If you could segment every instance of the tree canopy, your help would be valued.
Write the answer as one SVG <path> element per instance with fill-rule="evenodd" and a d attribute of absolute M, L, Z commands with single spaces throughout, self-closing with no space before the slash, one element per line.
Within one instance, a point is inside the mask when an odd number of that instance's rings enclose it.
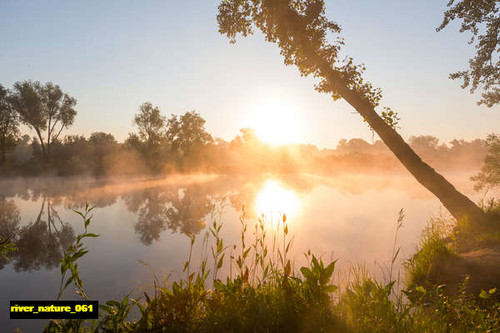
<path fill-rule="evenodd" d="M 151 149 L 160 145 L 164 136 L 165 117 L 161 115 L 158 107 L 154 107 L 151 102 L 146 102 L 141 105 L 139 109 L 139 113 L 135 115 L 134 120 L 134 124 L 138 127 L 140 140 L 146 143 L 149 149 Z"/>
<path fill-rule="evenodd" d="M 50 148 L 52 143 L 57 140 L 63 129 L 70 127 L 73 123 L 77 113 L 74 108 L 76 105 L 76 99 L 63 92 L 59 86 L 49 82 L 43 85 L 37 81 L 22 81 L 14 84 L 12 93 L 10 97 L 10 103 L 19 116 L 21 121 L 28 126 L 36 131 L 44 155 L 50 155 Z M 46 130 L 46 135 L 41 134 Z"/>
<path fill-rule="evenodd" d="M 212 141 L 212 136 L 204 129 L 205 121 L 195 110 L 190 112 L 187 112 L 179 117 L 176 115 L 172 115 L 167 122 L 167 139 L 172 143 L 172 150 L 182 155 L 189 155 L 195 153 L 200 148 L 206 145 Z"/>
<path fill-rule="evenodd" d="M 12 142 L 18 136 L 19 132 L 18 128 L 19 120 L 17 114 L 15 113 L 8 100 L 8 90 L 1 85 L 0 86 L 0 165 L 4 163 L 6 159 L 6 152 L 9 141 Z"/>
<path fill-rule="evenodd" d="M 444 14 L 444 18 L 442 24 L 436 29 L 439 31 L 443 29 L 455 20 L 461 21 L 460 32 L 470 32 L 472 35 L 469 44 L 475 44 L 476 54 L 469 61 L 469 69 L 460 71 L 450 74 L 450 79 L 461 79 L 463 83 L 462 88 L 470 87 L 470 92 L 473 93 L 478 89 L 484 90 L 478 103 L 491 107 L 496 104 L 500 103 L 500 60 L 499 56 L 500 46 L 499 34 L 500 30 L 500 3 L 496 0 L 462 0 L 460 1 L 450 0 L 448 4 L 449 9 Z"/>
<path fill-rule="evenodd" d="M 374 87 L 362 78 L 362 74 L 365 69 L 364 65 L 355 64 L 353 58 L 348 57 L 340 59 L 339 54 L 344 41 L 340 35 L 341 29 L 338 24 L 328 19 L 325 14 L 324 2 L 320 0 L 301 0 L 293 1 L 289 0 L 271 1 L 249 0 L 226 0 L 221 2 L 217 18 L 219 25 L 219 32 L 225 35 L 234 43 L 237 35 L 246 36 L 253 33 L 255 27 L 264 34 L 267 41 L 275 43 L 279 46 L 286 65 L 296 65 L 302 76 L 311 75 L 320 79 L 320 83 L 316 87 L 317 91 L 330 93 L 335 100 L 344 97 L 345 88 L 355 91 L 373 106 L 378 106 L 381 97 L 381 90 Z M 325 70 L 336 77 L 334 79 L 325 75 Z M 343 81 L 342 85 L 332 84 L 332 80 L 337 81 Z"/>

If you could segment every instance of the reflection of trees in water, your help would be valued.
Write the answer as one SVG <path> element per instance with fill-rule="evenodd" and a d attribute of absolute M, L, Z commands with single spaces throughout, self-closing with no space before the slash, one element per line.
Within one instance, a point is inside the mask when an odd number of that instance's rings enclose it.
<path fill-rule="evenodd" d="M 11 258 L 13 262 L 14 269 L 17 271 L 38 270 L 42 267 L 49 268 L 57 267 L 63 251 L 67 246 L 75 240 L 74 230 L 68 223 L 64 223 L 59 216 L 58 212 L 54 208 L 54 204 L 50 198 L 43 198 L 40 211 L 35 221 L 23 227 L 19 227 L 20 216 L 19 210 L 12 199 L 8 201 L 4 199 L 0 200 L 0 233 L 3 237 L 11 237 L 11 240 L 19 250 L 12 253 Z M 6 264 L 3 261 L 1 268 Z"/>
<path fill-rule="evenodd" d="M 144 244 L 150 244 L 159 239 L 161 233 L 167 229 L 186 234 L 197 234 L 204 226 L 203 219 L 210 213 L 213 201 L 218 197 L 230 193 L 229 198 L 232 207 L 239 213 L 244 205 L 250 218 L 253 213 L 256 198 L 267 180 L 276 179 L 286 188 L 298 193 L 310 191 L 319 182 L 309 177 L 299 177 L 295 175 L 283 175 L 278 178 L 268 175 L 239 176 L 223 176 L 205 181 L 197 182 L 187 178 L 185 182 L 180 178 L 147 180 L 131 181 L 125 184 L 112 180 L 92 180 L 81 178 L 63 181 L 60 179 L 38 180 L 7 181 L 8 186 L 0 186 L 0 196 L 5 193 L 7 197 L 12 196 L 22 196 L 23 200 L 28 200 L 41 202 L 42 207 L 36 221 L 16 231 L 16 241 L 21 246 L 17 266 L 20 271 L 43 266 L 52 267 L 57 264 L 57 252 L 72 239 L 73 231 L 69 225 L 63 223 L 54 207 L 63 207 L 67 209 L 80 209 L 86 201 L 101 207 L 112 205 L 122 196 L 128 210 L 138 215 L 134 229 Z M 23 262 L 21 258 L 29 258 L 29 254 L 34 257 Z M 2 222 L 4 228 L 8 228 L 6 222 Z M 30 253 L 41 252 L 38 256 Z M 24 262 L 32 262 L 31 266 Z"/>
<path fill-rule="evenodd" d="M 5 179 L 0 180 L 0 197 L 4 197 L 8 198 L 17 196 L 26 201 L 40 201 L 44 198 L 51 198 L 51 205 L 64 207 L 66 209 L 73 209 L 82 210 L 87 202 L 93 206 L 99 208 L 106 207 L 115 204 L 120 193 L 112 190 L 112 182 L 100 179 L 86 178 L 76 178 L 72 179 L 60 178 L 35 178 L 31 179 L 25 178 L 20 179 Z"/>
<path fill-rule="evenodd" d="M 19 229 L 20 217 L 20 212 L 17 206 L 13 200 L 7 200 L 3 197 L 0 197 L 0 237 L 3 242 L 7 240 L 12 241 Z M 1 256 L 0 257 L 0 269 L 3 269 L 6 263 L 7 263 L 7 259 Z"/>
<path fill-rule="evenodd" d="M 173 230 L 181 232 L 188 235 L 198 233 L 204 226 L 203 218 L 211 211 L 212 203 L 207 193 L 199 186 L 190 186 L 179 192 L 172 199 L 172 205 L 167 212 L 169 228 Z"/>
<path fill-rule="evenodd" d="M 140 236 L 141 241 L 147 245 L 159 239 L 161 232 L 166 230 L 167 228 L 175 232 L 179 232 L 190 235 L 198 233 L 204 226 L 204 217 L 211 211 L 211 198 L 204 187 L 199 185 L 190 185 L 183 188 L 174 187 L 168 188 L 163 187 L 159 188 L 151 188 L 127 194 L 123 196 L 128 209 L 138 215 L 138 220 L 135 226 L 135 230 Z"/>
<path fill-rule="evenodd" d="M 168 200 L 168 196 L 157 188 L 151 188 L 143 191 L 139 191 L 123 196 L 128 209 L 138 215 L 138 220 L 135 226 L 135 230 L 140 236 L 142 242 L 147 245 L 158 239 L 161 232 L 166 229 L 166 225 L 165 225 Z"/>

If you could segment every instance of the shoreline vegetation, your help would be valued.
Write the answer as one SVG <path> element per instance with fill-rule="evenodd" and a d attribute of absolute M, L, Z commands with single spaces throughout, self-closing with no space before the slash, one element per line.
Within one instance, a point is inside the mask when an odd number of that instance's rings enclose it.
<path fill-rule="evenodd" d="M 9 91 L 0 84 L 0 112 L 0 178 L 23 176 L 90 176 L 94 177 L 158 175 L 204 173 L 231 174 L 251 174 L 271 172 L 282 173 L 308 173 L 322 175 L 332 175 L 344 172 L 397 172 L 406 170 L 390 149 L 380 140 L 374 140 L 370 143 L 360 139 L 340 140 L 335 149 L 321 149 L 311 144 L 297 144 L 277 145 L 262 141 L 255 130 L 250 128 L 242 128 L 233 140 L 226 141 L 211 134 L 205 128 L 206 121 L 195 110 L 179 115 L 172 115 L 168 118 L 150 102 L 143 103 L 131 121 L 135 128 L 123 142 L 118 142 L 112 133 L 94 132 L 87 136 L 74 134 L 66 135 L 65 130 L 72 126 L 77 114 L 75 110 L 76 100 L 62 91 L 60 87 L 50 82 L 21 81 L 15 83 Z M 438 138 L 427 135 L 409 137 L 408 144 L 423 160 L 439 170 L 478 170 L 487 154 L 489 141 L 480 139 L 471 140 L 455 139 L 448 143 L 442 143 Z M 20 124 L 24 124 L 29 131 L 21 132 Z"/>
<path fill-rule="evenodd" d="M 55 209 L 64 199 L 62 183 L 72 190 L 67 208 L 78 209 L 89 199 L 98 207 L 111 205 L 120 197 L 125 208 L 139 217 L 134 228 L 144 246 L 152 244 L 166 228 L 185 235 L 190 245 L 179 279 L 158 278 L 152 266 L 143 262 L 152 272 L 152 288 L 132 291 L 119 299 L 101 302 L 99 320 L 49 320 L 44 332 L 500 332 L 500 198 L 473 202 L 442 175 L 458 171 L 474 182 L 476 190 L 500 187 L 500 137 L 492 133 L 484 140 L 441 142 L 434 136 L 400 136 L 400 113 L 387 105 L 381 89 L 365 78 L 366 66 L 352 58 L 341 25 L 329 17 L 324 0 L 286 1 L 246 1 L 224 0 L 217 5 L 217 30 L 232 43 L 256 33 L 278 48 L 285 65 L 294 67 L 302 77 L 312 78 L 315 90 L 351 106 L 372 131 L 372 143 L 359 139 L 341 140 L 335 149 L 320 149 L 312 144 L 270 144 L 257 134 L 266 124 L 275 135 L 271 142 L 298 131 L 292 128 L 290 108 L 273 120 L 269 111 L 281 111 L 274 105 L 255 125 L 257 129 L 243 128 L 231 142 L 215 137 L 205 129 L 205 120 L 194 110 L 168 117 L 149 101 L 141 104 L 132 120 L 134 129 L 122 143 L 105 131 L 87 135 L 66 135 L 77 116 L 77 99 L 62 90 L 56 83 L 28 80 L 14 82 L 8 89 L 0 85 L 0 183 L 8 188 L 0 188 L 0 270 L 11 260 L 14 271 L 60 267 L 61 276 L 57 299 L 61 299 L 73 289 L 82 300 L 93 299 L 80 275 L 79 259 L 92 254 L 85 246 L 90 237 L 99 241 L 99 235 L 91 233 L 93 207 L 86 203 L 84 211 L 73 210 L 83 219 L 83 231 L 78 235 L 70 224 L 63 221 Z M 344 174 L 396 174 L 402 171 L 438 199 L 451 217 L 432 218 L 423 231 L 416 251 L 399 270 L 400 252 L 397 235 L 404 222 L 404 210 L 399 211 L 394 237 L 384 243 L 393 248 L 388 267 L 381 267 L 382 278 L 362 266 L 351 267 L 347 278 L 338 274 L 337 258 L 328 260 L 306 251 L 306 265 L 298 265 L 292 255 L 293 237 L 284 211 L 271 223 L 250 206 L 240 214 L 240 236 L 234 244 L 225 240 L 223 215 L 225 200 L 234 208 L 241 205 L 245 193 L 210 195 L 213 176 L 223 183 L 234 175 L 235 180 L 224 185 L 224 189 L 241 187 L 251 177 L 262 183 L 270 173 L 282 177 L 307 175 L 310 179 L 287 180 L 306 191 L 312 189 L 320 178 L 340 179 Z M 500 103 L 498 57 L 498 1 L 449 1 L 438 32 L 454 21 L 461 21 L 461 31 L 470 33 L 477 52 L 469 61 L 469 69 L 452 73 L 449 78 L 463 80 L 462 88 L 484 91 L 478 104 L 491 107 Z M 37 219 L 23 226 L 14 197 L 20 193 L 41 204 Z M 187 184 L 183 189 L 163 183 L 166 192 L 154 187 L 169 177 L 208 177 L 204 184 Z M 119 182 L 140 180 L 132 186 L 150 193 L 133 193 Z M 44 247 L 49 255 L 38 261 Z M 107 54 L 120 54 L 113 45 Z M 368 208 L 356 202 L 354 210 Z M 33 181 L 34 186 L 22 188 L 24 183 Z M 294 135 L 281 142 L 293 142 Z M 368 181 L 356 189 L 371 186 Z M 367 220 L 376 220 L 373 211 Z M 371 232 L 370 238 L 381 233 Z M 256 83 L 245 79 L 244 84 Z"/>
<path fill-rule="evenodd" d="M 305 254 L 308 264 L 298 269 L 288 256 L 294 235 L 289 234 L 286 215 L 280 215 L 275 229 L 267 230 L 262 216 L 253 222 L 241 215 L 240 244 L 226 244 L 221 236 L 223 204 L 213 206 L 208 229 L 209 238 L 199 239 L 194 234 L 188 237 L 191 246 L 179 280 L 159 279 L 153 271 L 153 290 L 130 293 L 119 300 L 110 300 L 100 306 L 100 318 L 93 321 L 73 320 L 52 320 L 45 328 L 46 332 L 354 332 L 493 332 L 500 330 L 500 291 L 493 286 L 478 291 L 471 287 L 474 278 L 469 275 L 455 276 L 455 283 L 445 284 L 431 276 L 436 267 L 441 268 L 444 261 L 458 258 L 456 246 L 464 246 L 459 237 L 452 244 L 442 236 L 458 233 L 450 220 L 434 219 L 423 233 L 417 253 L 406 261 L 404 278 L 393 273 L 393 265 L 398 255 L 397 234 L 403 222 L 404 212 L 400 211 L 397 223 L 391 264 L 384 279 L 375 278 L 361 266 L 351 268 L 351 279 L 332 284 L 336 261 L 326 261 L 309 252 Z M 87 231 L 90 223 L 92 207 L 86 206 L 84 213 L 77 212 L 85 222 L 85 231 L 77 237 L 78 241 L 66 251 L 61 262 L 62 279 L 59 296 L 73 283 L 78 295 L 93 298 L 84 291 L 85 281 L 80 280 L 76 261 L 88 252 L 81 242 L 85 237 L 99 237 Z M 205 242 L 205 251 L 198 263 L 191 260 L 195 242 Z M 487 214 L 499 214 L 500 205 L 493 202 Z M 232 267 L 228 276 L 221 276 L 220 269 L 228 265 Z M 480 239 L 479 232 L 467 236 L 472 238 Z"/>
<path fill-rule="evenodd" d="M 242 244 L 225 244 L 220 235 L 222 220 L 213 212 L 209 227 L 210 239 L 198 239 L 195 233 L 186 232 L 192 245 L 201 241 L 210 247 L 201 263 L 186 262 L 181 279 L 173 281 L 161 280 L 154 276 L 152 290 L 125 295 L 121 300 L 111 300 L 102 305 L 98 321 L 86 322 L 79 320 L 51 321 L 46 328 L 46 332 L 92 332 L 96 331 L 123 332 L 221 332 L 389 332 L 493 332 L 500 329 L 500 300 L 498 288 L 500 262 L 499 203 L 493 200 L 480 205 L 490 218 L 482 221 L 434 219 L 423 233 L 420 245 L 415 254 L 406 260 L 404 274 L 394 277 L 392 264 L 385 278 L 380 279 L 363 267 L 352 267 L 350 273 L 352 279 L 332 285 L 332 280 L 342 279 L 335 270 L 335 264 L 307 252 L 308 265 L 298 268 L 287 255 L 292 245 L 284 215 L 277 229 L 269 234 L 261 227 L 264 222 L 257 217 L 251 227 L 242 215 Z M 250 139 L 238 138 L 226 144 L 227 150 L 219 156 L 207 146 L 189 157 L 178 155 L 172 167 L 159 169 L 149 166 L 139 168 L 128 160 L 125 164 L 134 166 L 125 173 L 105 167 L 114 163 L 113 154 L 120 156 L 130 148 L 115 142 L 113 150 L 98 154 L 96 149 L 106 146 L 82 137 L 79 150 L 66 141 L 61 145 L 69 154 L 63 169 L 72 163 L 88 163 L 76 171 L 60 173 L 57 144 L 53 143 L 51 160 L 45 160 L 33 155 L 24 163 L 31 164 L 32 176 L 54 177 L 51 191 L 57 192 L 57 182 L 63 183 L 77 175 L 84 175 L 111 191 L 120 186 L 118 179 L 142 179 L 142 187 L 154 186 L 169 176 L 207 179 L 232 174 L 236 175 L 280 174 L 284 176 L 308 172 L 311 178 L 345 174 L 405 172 L 380 142 L 370 144 L 362 140 L 341 141 L 335 150 L 321 150 L 308 146 L 314 153 L 301 146 L 273 146 L 262 143 L 253 133 Z M 497 140 L 454 141 L 449 145 L 440 144 L 438 139 L 431 137 L 417 137 L 410 141 L 424 158 L 447 170 L 469 173 L 477 172 L 484 160 L 496 156 L 493 149 Z M 85 280 L 81 282 L 76 264 L 80 255 L 74 250 L 83 244 L 62 248 L 61 270 L 71 275 L 62 277 L 61 286 L 69 287 L 74 280 L 79 294 L 92 299 L 84 290 Z M 196 165 L 207 165 L 202 161 L 213 153 L 220 164 L 232 155 L 234 170 L 212 164 L 211 175 L 202 174 L 202 170 L 191 170 L 188 166 L 196 159 Z M 484 167 L 476 177 L 482 187 L 493 187 L 490 168 Z M 17 249 L 9 239 L 2 239 L 0 253 L 4 259 Z M 4 175 L 4 182 L 24 176 L 25 168 Z M 82 195 L 91 195 L 93 188 L 86 188 L 85 180 L 74 188 Z M 231 267 L 229 276 L 217 276 L 225 264 Z M 392 263 L 399 255 L 396 232 Z M 89 206 L 82 215 L 89 225 Z M 146 159 L 146 153 L 138 150 L 133 153 Z M 8 158 L 3 170 L 14 166 Z M 68 240 L 82 240 L 86 232 Z M 146 244 L 155 239 L 146 237 L 142 241 Z"/>
<path fill-rule="evenodd" d="M 159 332 L 391 332 L 493 332 L 500 329 L 500 300 L 498 288 L 500 261 L 499 204 L 493 200 L 480 206 L 490 218 L 482 221 L 436 219 L 424 232 L 421 244 L 414 255 L 407 259 L 403 276 L 393 277 L 392 265 L 387 279 L 379 279 L 362 267 L 353 267 L 350 273 L 353 279 L 332 285 L 332 276 L 339 280 L 334 264 L 307 252 L 308 265 L 298 268 L 288 256 L 291 245 L 285 216 L 272 236 L 259 227 L 264 222 L 256 218 L 254 234 L 242 215 L 242 232 L 254 235 L 253 241 L 242 239 L 242 244 L 225 244 L 219 233 L 222 227 L 222 221 L 214 217 L 209 227 L 211 248 L 201 263 L 185 262 L 183 279 L 174 281 L 160 280 L 155 275 L 152 290 L 139 294 L 131 293 L 118 300 L 110 300 L 102 304 L 99 320 L 91 322 L 76 320 L 49 322 L 46 332 Z M 35 140 L 25 146 L 29 159 L 19 159 L 19 146 L 8 154 L 0 175 L 4 181 L 29 176 L 55 177 L 52 191 L 57 191 L 57 183 L 78 176 L 106 185 L 106 179 L 122 179 L 142 179 L 146 188 L 168 176 L 215 177 L 222 175 L 308 174 L 314 177 L 367 173 L 393 174 L 406 172 L 379 140 L 371 144 L 359 139 L 341 141 L 335 150 L 303 145 L 273 146 L 261 142 L 252 130 L 242 130 L 241 135 L 229 143 L 218 140 L 202 145 L 186 154 L 171 149 L 168 154 L 153 153 L 146 140 L 119 144 L 110 134 L 95 133 L 89 137 L 67 137 L 61 142 L 53 141 L 50 160 L 37 153 Z M 412 137 L 410 144 L 422 157 L 443 170 L 473 173 L 491 156 L 497 140 L 453 141 L 447 146 L 432 136 Z M 61 268 L 69 277 L 62 276 L 61 286 L 68 286 L 75 280 L 78 293 L 92 299 L 84 293 L 85 281 L 80 280 L 76 263 L 80 255 L 71 251 L 76 248 L 62 246 Z M 485 166 L 474 178 L 485 188 L 495 186 Z M 2 239 L 0 253 L 4 260 L 16 248 L 8 239 Z M 232 273 L 228 276 L 217 276 L 224 265 L 230 265 Z M 194 233 L 185 232 L 190 238 L 191 246 L 200 241 Z M 399 255 L 396 233 L 392 263 Z M 82 194 L 90 195 L 94 189 L 83 186 Z M 155 239 L 145 235 L 142 240 L 146 245 Z M 82 214 L 86 220 L 90 210 L 88 206 Z M 73 239 L 83 240 L 84 233 Z"/>
<path fill-rule="evenodd" d="M 273 145 L 261 141 L 252 129 L 244 129 L 236 138 L 229 142 L 217 139 L 198 147 L 189 155 L 173 151 L 170 145 L 159 147 L 155 157 L 147 157 L 153 153 L 142 143 L 118 143 L 111 134 L 100 132 L 93 133 L 88 137 L 80 135 L 70 135 L 52 143 L 50 160 L 43 160 L 40 146 L 37 139 L 25 135 L 14 142 L 6 152 L 5 161 L 0 164 L 0 178 L 49 176 L 62 177 L 74 176 L 103 177 L 119 177 L 162 176 L 180 174 L 217 174 L 306 173 L 331 176 L 342 173 L 399 173 L 407 171 L 381 141 L 367 142 L 361 139 L 340 140 L 335 149 L 320 149 L 316 146 L 303 144 Z M 422 159 L 433 165 L 436 169 L 444 171 L 471 171 L 470 177 L 480 169 L 488 150 L 487 141 L 479 138 L 471 141 L 459 140 L 452 140 L 449 144 L 441 143 L 438 138 L 430 136 L 418 136 L 409 138 L 410 146 L 418 152 Z"/>

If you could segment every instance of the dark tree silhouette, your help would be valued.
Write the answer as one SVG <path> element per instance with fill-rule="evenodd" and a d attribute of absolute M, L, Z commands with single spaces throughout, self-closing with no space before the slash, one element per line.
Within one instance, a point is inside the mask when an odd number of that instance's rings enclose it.
<path fill-rule="evenodd" d="M 161 234 L 167 227 L 167 221 L 166 212 L 168 208 L 169 201 L 167 193 L 157 188 L 153 188 L 131 193 L 124 196 L 125 201 L 128 209 L 137 214 L 138 218 L 135 228 L 135 232 L 139 235 L 142 243 L 146 245 L 149 245 L 158 240 Z"/>
<path fill-rule="evenodd" d="M 167 122 L 167 130 L 166 134 L 168 139 L 172 146 L 172 151 L 184 160 L 184 162 L 194 165 L 198 162 L 200 153 L 208 144 L 212 142 L 212 136 L 204 129 L 205 121 L 199 114 L 194 111 L 190 112 L 187 112 L 179 117 L 172 115 Z"/>
<path fill-rule="evenodd" d="M 462 88 L 470 87 L 470 92 L 473 93 L 479 88 L 483 89 L 482 97 L 477 104 L 484 104 L 490 107 L 496 104 L 500 103 L 500 60 L 499 56 L 500 46 L 500 41 L 499 37 L 500 29 L 500 2 L 497 0 L 462 0 L 460 1 L 450 0 L 448 4 L 449 9 L 444 14 L 444 18 L 442 24 L 436 29 L 439 31 L 443 29 L 451 22 L 455 20 L 461 21 L 461 25 L 460 32 L 468 32 L 472 33 L 470 44 L 475 43 L 476 53 L 474 57 L 469 60 L 469 69 L 450 74 L 450 79 L 460 79 L 463 81 Z"/>
<path fill-rule="evenodd" d="M 0 165 L 4 164 L 6 160 L 6 151 L 9 144 L 14 142 L 19 133 L 18 127 L 19 123 L 19 119 L 10 104 L 8 98 L 8 90 L 1 85 L 0 86 Z"/>
<path fill-rule="evenodd" d="M 166 142 L 165 127 L 166 119 L 160 112 L 159 108 L 154 106 L 149 102 L 144 102 L 139 109 L 139 113 L 135 115 L 133 123 L 138 129 L 138 134 L 133 133 L 129 134 L 129 137 L 126 142 L 126 146 L 133 148 L 142 153 L 143 157 L 153 171 L 159 171 L 164 163 L 166 151 Z"/>
<path fill-rule="evenodd" d="M 137 214 L 138 218 L 135 228 L 135 232 L 139 234 L 142 244 L 149 245 L 160 238 L 160 234 L 168 228 L 174 232 L 180 232 L 189 235 L 198 233 L 204 227 L 203 220 L 206 215 L 210 212 L 211 206 L 211 201 L 206 189 L 201 185 L 192 185 L 181 188 L 177 186 L 151 188 L 144 190 L 130 193 L 123 196 L 125 202 L 128 209 Z"/>
<path fill-rule="evenodd" d="M 62 253 L 67 246 L 75 240 L 74 230 L 68 223 L 64 223 L 59 217 L 51 202 L 51 199 L 44 197 L 40 211 L 35 221 L 19 229 L 15 244 L 18 249 L 13 255 L 14 261 L 14 269 L 17 271 L 25 271 L 38 270 L 43 267 L 50 269 L 59 266 Z M 43 220 L 45 212 L 46 216 L 46 221 Z"/>
<path fill-rule="evenodd" d="M 181 190 L 171 197 L 171 207 L 167 210 L 168 224 L 169 229 L 189 235 L 197 234 L 204 226 L 203 218 L 210 213 L 212 206 L 211 201 L 206 191 L 206 189 L 199 185 L 191 185 Z"/>
<path fill-rule="evenodd" d="M 118 143 L 112 134 L 101 132 L 93 132 L 89 137 L 88 141 L 92 149 L 91 157 L 93 166 L 92 167 L 95 175 L 102 175 L 105 173 L 107 165 L 106 160 L 108 158 L 117 151 L 119 146 Z"/>
<path fill-rule="evenodd" d="M 141 105 L 139 109 L 139 113 L 135 115 L 134 120 L 134 124 L 138 127 L 139 131 L 139 136 L 140 140 L 146 144 L 148 150 L 153 150 L 153 148 L 160 146 L 164 138 L 165 117 L 161 115 L 158 107 L 154 107 L 150 102 L 146 102 Z"/>
<path fill-rule="evenodd" d="M 76 104 L 76 99 L 64 93 L 59 86 L 49 82 L 43 85 L 39 82 L 27 81 L 15 82 L 12 93 L 9 99 L 13 109 L 17 112 L 22 123 L 35 130 L 42 147 L 42 153 L 44 157 L 49 157 L 52 143 L 56 141 L 64 128 L 67 128 L 73 124 L 76 114 L 74 107 Z M 46 131 L 45 135 L 41 134 Z"/>
<path fill-rule="evenodd" d="M 416 179 L 420 183 L 435 195 L 456 219 L 461 219 L 466 216 L 477 220 L 485 218 L 484 212 L 468 198 L 456 190 L 454 186 L 421 159 L 394 129 L 394 119 L 386 119 L 389 112 L 382 116 L 375 111 L 381 98 L 381 91 L 362 79 L 364 67 L 354 63 L 352 58 L 339 60 L 339 51 L 344 42 L 339 35 L 341 31 L 340 26 L 326 18 L 323 0 L 225 0 L 220 3 L 218 16 L 219 32 L 225 35 L 234 43 L 237 35 L 246 36 L 253 33 L 253 29 L 257 28 L 263 33 L 267 41 L 275 43 L 280 47 L 286 65 L 295 65 L 303 76 L 311 75 L 319 79 L 316 89 L 331 95 L 334 100 L 343 98 L 356 110 Z"/>
<path fill-rule="evenodd" d="M 19 209 L 13 200 L 7 200 L 2 196 L 0 196 L 0 243 L 4 243 L 7 244 L 7 242 L 11 243 L 15 242 L 17 234 L 19 230 L 20 218 L 20 213 Z M 12 253 L 7 254 L 0 251 L 0 270 L 4 268 L 5 264 L 9 261 L 9 257 L 10 257 Z"/>

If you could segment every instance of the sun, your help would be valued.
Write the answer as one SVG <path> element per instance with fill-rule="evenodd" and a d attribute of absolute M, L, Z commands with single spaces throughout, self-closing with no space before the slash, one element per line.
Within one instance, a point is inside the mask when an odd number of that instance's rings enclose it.
<path fill-rule="evenodd" d="M 302 202 L 294 191 L 284 188 L 280 183 L 274 180 L 268 180 L 265 184 L 257 196 L 255 202 L 256 214 L 263 214 L 272 220 L 275 220 L 271 217 L 286 215 L 290 221 L 298 214 Z"/>
<path fill-rule="evenodd" d="M 284 100 L 279 100 L 269 100 L 261 102 L 255 105 L 249 110 L 248 117 L 249 127 L 253 128 L 260 140 L 270 144 L 281 145 L 295 143 L 299 143 L 302 139 L 302 119 L 294 106 Z"/>

